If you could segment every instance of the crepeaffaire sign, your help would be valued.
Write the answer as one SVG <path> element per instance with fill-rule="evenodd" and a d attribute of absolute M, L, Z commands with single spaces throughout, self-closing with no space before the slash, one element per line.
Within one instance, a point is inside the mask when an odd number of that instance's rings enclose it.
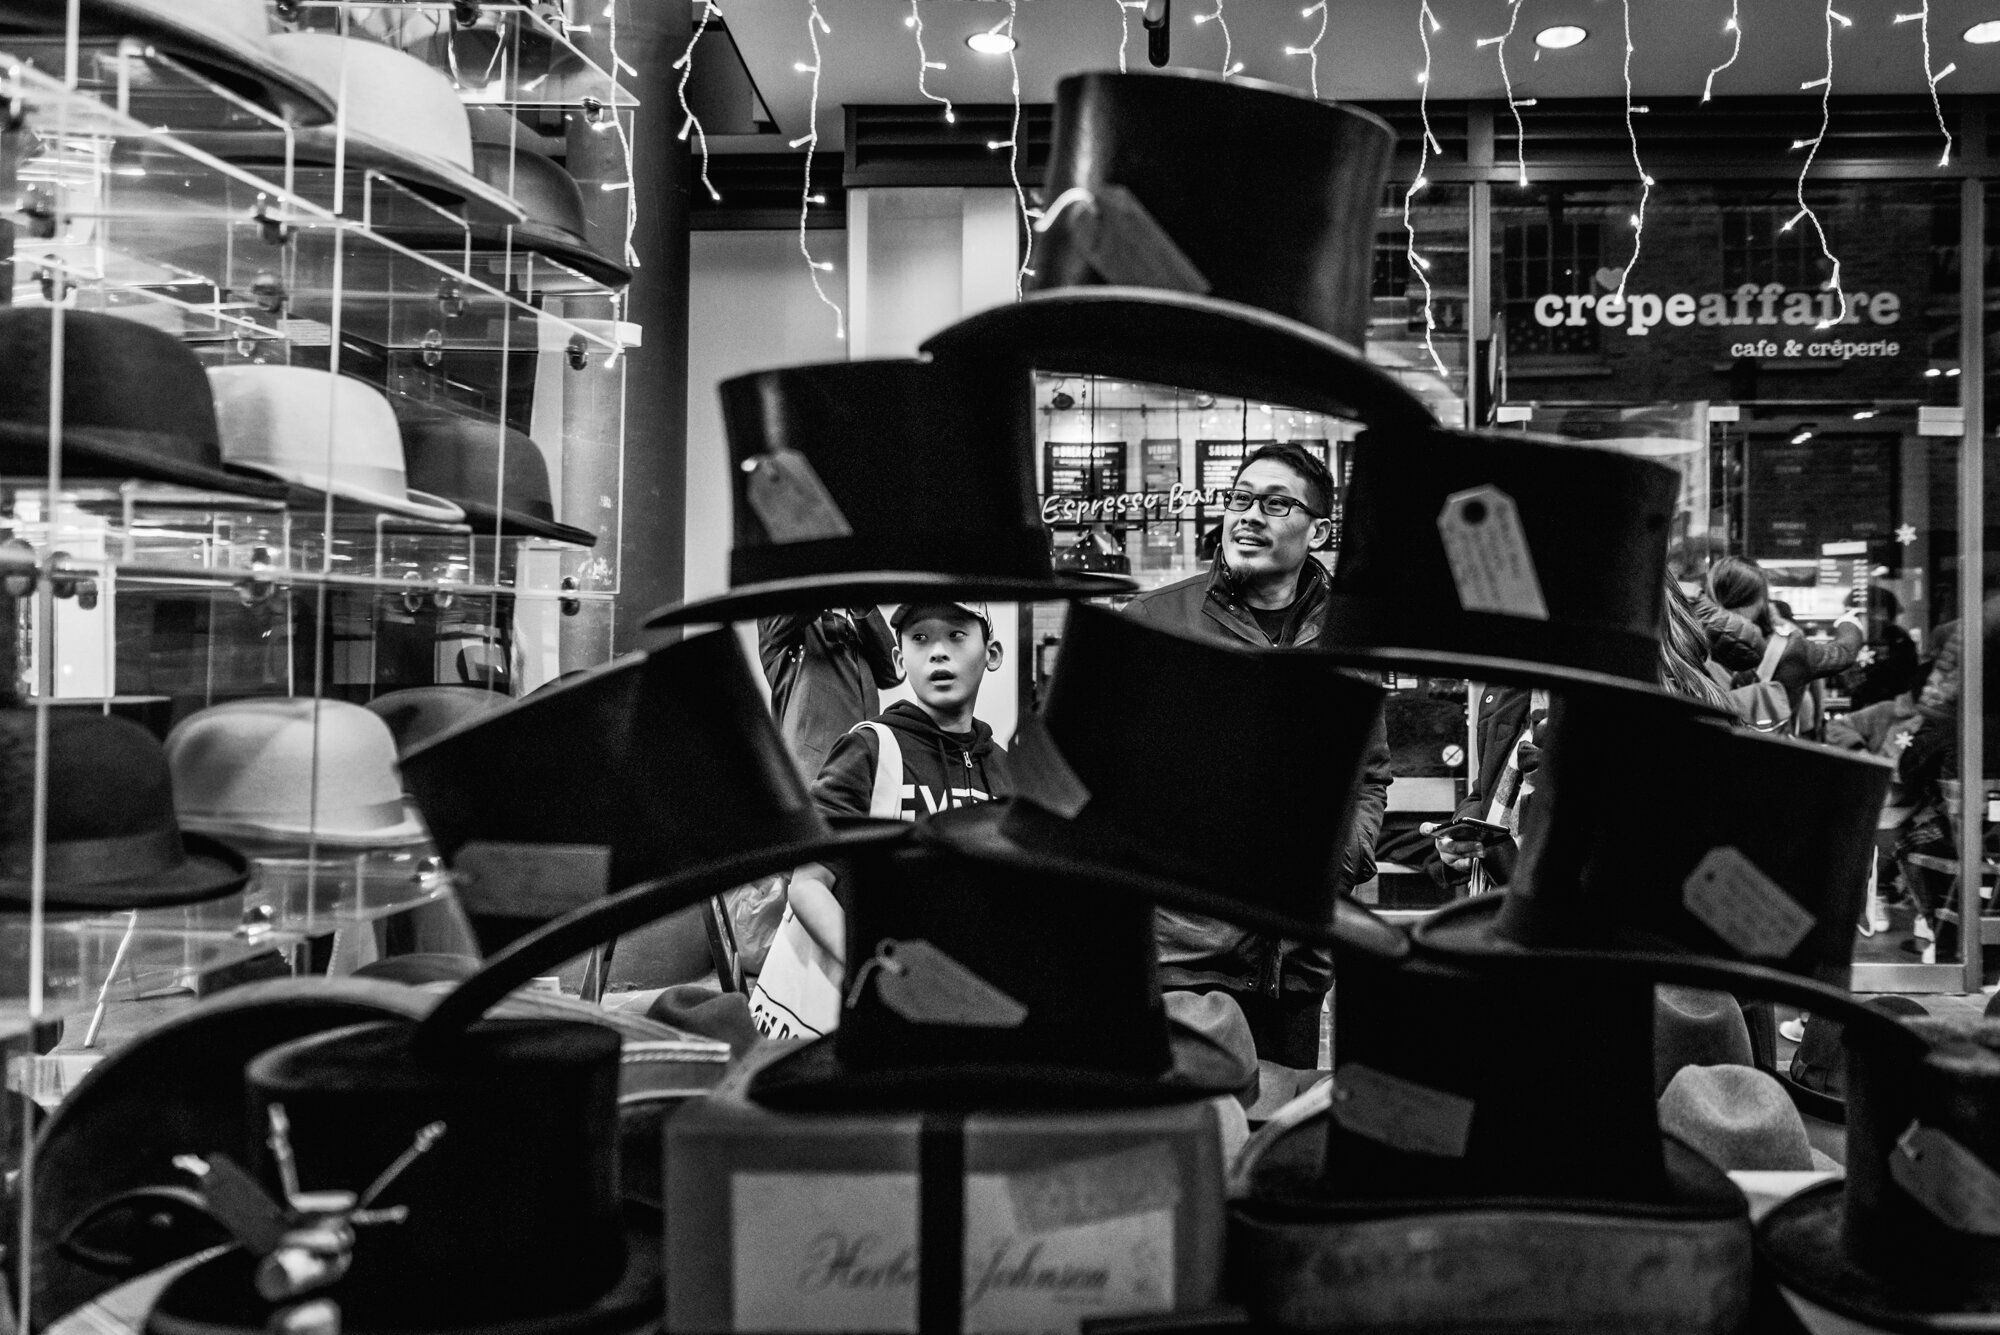
<path fill-rule="evenodd" d="M 1844 313 L 1840 294 L 1829 290 L 1793 288 L 1774 283 L 1744 283 L 1729 291 L 1659 293 L 1628 290 L 1622 298 L 1614 290 L 1573 295 L 1550 293 L 1534 299 L 1533 318 L 1543 328 L 1600 326 L 1636 337 L 1695 327 L 1714 329 L 1723 336 L 1723 353 L 1730 358 L 1790 358 L 1846 360 L 1899 357 L 1905 348 L 1897 326 L 1903 315 L 1902 297 L 1894 291 L 1847 290 Z"/>

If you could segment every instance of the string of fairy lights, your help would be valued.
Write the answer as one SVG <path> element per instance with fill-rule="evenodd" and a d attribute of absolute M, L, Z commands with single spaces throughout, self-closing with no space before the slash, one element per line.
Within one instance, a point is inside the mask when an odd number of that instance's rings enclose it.
<path fill-rule="evenodd" d="M 1515 127 L 1517 183 L 1525 189 L 1529 183 L 1525 162 L 1525 130 L 1520 111 L 1521 107 L 1533 105 L 1536 99 L 1518 99 L 1516 95 L 1506 56 L 1507 43 L 1516 32 L 1523 0 L 1509 0 L 1509 23 L 1505 32 L 1496 36 L 1479 38 L 1474 45 L 1481 48 L 1491 45 L 1497 48 L 1498 65 L 1505 91 L 1505 99 Z"/>
<path fill-rule="evenodd" d="M 1308 58 L 1309 85 L 1312 96 L 1316 99 L 1320 97 L 1318 80 L 1319 48 L 1328 33 L 1330 14 L 1326 0 L 1317 0 L 1303 10 L 1301 17 L 1309 20 L 1317 14 L 1320 24 L 1311 42 L 1304 46 L 1286 46 L 1285 53 L 1289 56 L 1304 56 Z"/>
<path fill-rule="evenodd" d="M 703 6 L 686 47 L 672 67 L 680 71 L 677 93 L 684 120 L 677 137 L 684 142 L 689 141 L 691 131 L 699 154 L 699 177 L 712 201 L 720 202 L 721 196 L 709 176 L 710 155 L 707 136 L 699 118 L 689 103 L 687 89 L 693 70 L 693 58 L 696 47 L 719 12 L 714 0 L 703 0 Z"/>
<path fill-rule="evenodd" d="M 913 30 L 918 59 L 917 87 L 920 94 L 928 100 L 942 104 L 944 120 L 948 123 L 955 123 L 956 118 L 950 97 L 932 92 L 927 85 L 927 76 L 931 70 L 944 71 L 948 68 L 944 62 L 931 60 L 925 47 L 923 20 L 919 0 L 911 0 L 909 17 L 905 19 L 905 26 Z"/>
<path fill-rule="evenodd" d="M 1418 76 L 1421 131 L 1418 168 L 1403 200 L 1403 220 L 1406 233 L 1406 258 L 1412 275 L 1421 281 L 1424 291 L 1424 346 L 1439 376 L 1448 379 L 1448 372 L 1435 343 L 1434 289 L 1429 276 L 1431 262 L 1418 253 L 1412 207 L 1415 196 L 1428 185 L 1425 173 L 1431 151 L 1442 152 L 1431 128 L 1428 103 L 1432 66 L 1431 37 L 1443 29 L 1427 0 L 1419 0 L 1418 31 L 1424 57 L 1424 66 Z"/>
<path fill-rule="evenodd" d="M 1223 54 L 1219 71 L 1226 76 L 1241 73 L 1244 68 L 1243 63 L 1235 60 L 1232 34 L 1226 14 L 1226 0 L 1214 0 L 1216 8 L 1207 14 L 1198 13 L 1193 16 L 1194 25 L 1201 26 L 1214 21 L 1223 40 Z"/>
<path fill-rule="evenodd" d="M 820 39 L 822 35 L 830 36 L 832 31 L 820 10 L 820 0 L 808 0 L 809 11 L 806 26 L 812 60 L 795 64 L 795 70 L 811 75 L 811 87 L 808 108 L 809 125 L 807 134 L 790 141 L 791 148 L 805 147 L 805 154 L 798 229 L 798 245 L 807 267 L 817 298 L 834 313 L 836 339 L 845 340 L 845 309 L 827 292 L 820 275 L 833 270 L 833 263 L 815 259 L 808 244 L 808 226 L 809 210 L 815 202 L 824 203 L 825 197 L 814 192 L 812 166 L 819 139 L 818 114 L 824 59 Z"/>
<path fill-rule="evenodd" d="M 1825 329 L 1844 320 L 1848 310 L 1848 297 L 1841 283 L 1841 263 L 1832 251 L 1820 220 L 1806 198 L 1806 180 L 1831 122 L 1831 97 L 1834 68 L 1834 26 L 1837 21 L 1843 28 L 1852 27 L 1852 20 L 1835 10 L 1828 2 L 1824 7 L 1825 72 L 1820 78 L 1801 83 L 1801 91 L 1819 90 L 1821 94 L 1821 122 L 1819 131 L 1809 140 L 1794 141 L 1792 148 L 1806 147 L 1807 155 L 1798 175 L 1796 194 L 1799 210 L 1782 226 L 1781 231 L 1790 232 L 1802 219 L 1810 221 L 1824 257 L 1830 266 L 1830 276 L 1823 285 L 1839 296 L 1839 311 L 1835 319 L 1819 321 L 1817 328 Z"/>

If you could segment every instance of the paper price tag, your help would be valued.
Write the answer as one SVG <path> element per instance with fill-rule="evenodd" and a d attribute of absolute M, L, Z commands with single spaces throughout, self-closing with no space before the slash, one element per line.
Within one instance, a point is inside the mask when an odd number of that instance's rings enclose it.
<path fill-rule="evenodd" d="M 1093 188 L 1089 202 L 1076 209 L 1074 227 L 1079 247 L 1093 269 L 1109 283 L 1206 295 L 1212 286 L 1201 271 L 1128 188 L 1110 183 Z"/>
<path fill-rule="evenodd" d="M 1489 485 L 1449 495 L 1436 521 L 1462 608 L 1468 611 L 1490 612 L 1546 621 L 1550 618 L 1517 506 L 1506 493 Z"/>
<path fill-rule="evenodd" d="M 863 963 L 850 986 L 848 1005 L 853 1006 L 871 976 L 882 1003 L 908 1022 L 974 1028 L 1015 1028 L 1021 1024 L 1029 1014 L 1025 1006 L 928 941 L 886 939 L 878 944 L 872 957 Z"/>
<path fill-rule="evenodd" d="M 749 474 L 745 498 L 774 544 L 787 544 L 852 536 L 853 529 L 803 452 L 783 450 L 759 455 L 744 461 L 742 467 Z"/>
<path fill-rule="evenodd" d="M 1816 920 L 1739 850 L 1728 845 L 1710 849 L 1683 884 L 1683 907 L 1740 954 L 1750 958 L 1781 959 L 1791 954 L 1814 927 Z"/>
<path fill-rule="evenodd" d="M 1913 1122 L 1890 1155 L 1890 1177 L 1928 1212 L 1953 1231 L 1987 1237 L 2000 1237 L 2000 1174 L 1945 1132 Z"/>
<path fill-rule="evenodd" d="M 1061 1163 L 1041 1170 L 1010 1175 L 1004 1180 L 1013 1215 L 1023 1232 L 1035 1234 L 1170 1208 L 1180 1202 L 1180 1175 L 1172 1150 L 1162 1142 L 1115 1153 Z"/>
<path fill-rule="evenodd" d="M 1465 1156 L 1475 1101 L 1390 1075 L 1358 1063 L 1347 1063 L 1334 1073 L 1330 1112 L 1342 1128 L 1397 1150 L 1458 1159 Z"/>

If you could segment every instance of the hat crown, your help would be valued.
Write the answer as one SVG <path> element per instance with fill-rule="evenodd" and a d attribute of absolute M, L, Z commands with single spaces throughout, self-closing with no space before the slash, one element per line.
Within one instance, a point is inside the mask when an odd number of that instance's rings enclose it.
<path fill-rule="evenodd" d="M 51 847 L 178 832 L 170 774 L 160 743 L 140 725 L 114 716 L 53 710 L 48 717 L 46 838 Z M 35 709 L 12 709 L 0 711 L 0 820 L 0 877 L 27 878 L 34 843 L 33 794 L 37 759 Z M 177 838 L 162 842 L 150 859 L 125 861 L 105 869 L 103 880 L 125 879 L 150 870 L 168 870 L 182 861 Z"/>
<path fill-rule="evenodd" d="M 1677 1137 L 1726 1171 L 1807 1171 L 1814 1167 L 1803 1119 L 1776 1079 L 1767 1073 L 1744 1064 L 1688 1065 L 1676 1073 L 1659 1102 L 1660 1128 Z"/>
<path fill-rule="evenodd" d="M 187 717 L 172 730 L 165 743 L 182 820 L 194 823 L 223 822 L 302 831 L 311 827 L 346 832 L 371 819 L 386 825 L 395 821 L 379 819 L 387 808 L 399 808 L 402 797 L 393 738 L 386 724 L 363 707 L 334 699 L 265 697 L 222 703 Z"/>
<path fill-rule="evenodd" d="M 314 32 L 277 33 L 268 39 L 273 53 L 288 67 L 339 101 L 347 132 L 395 145 L 408 154 L 436 159 L 471 173 L 474 163 L 470 125 L 465 109 L 449 79 L 411 55 L 377 43 Z"/>
<path fill-rule="evenodd" d="M 65 310 L 64 318 L 63 428 L 66 436 L 100 436 L 213 470 L 221 467 L 214 400 L 200 361 L 178 338 L 135 321 L 92 312 Z M 0 307 L 0 439 L 47 438 L 53 314 L 48 308 Z M 36 472 L 46 471 L 46 458 L 21 460 Z M 131 393 L 133 385 L 145 385 L 145 394 Z"/>
<path fill-rule="evenodd" d="M 401 434 L 393 408 L 381 392 L 359 380 L 308 367 L 239 364 L 209 369 L 223 458 L 228 463 L 327 490 L 349 488 L 401 497 L 407 492 L 407 474 Z"/>
<path fill-rule="evenodd" d="M 513 198 L 527 215 L 528 225 L 549 227 L 565 233 L 579 245 L 584 244 L 586 225 L 582 188 L 566 169 L 544 155 L 524 147 L 480 140 L 473 143 L 474 172 L 482 181 Z"/>
<path fill-rule="evenodd" d="M 262 0 L 125 0 L 128 7 L 157 14 L 172 21 L 176 26 L 221 35 L 259 47 L 268 47 L 272 33 L 266 6 Z"/>

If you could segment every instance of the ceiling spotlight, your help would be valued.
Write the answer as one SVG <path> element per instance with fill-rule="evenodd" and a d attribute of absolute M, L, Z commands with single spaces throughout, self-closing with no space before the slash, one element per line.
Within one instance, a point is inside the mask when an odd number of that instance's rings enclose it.
<path fill-rule="evenodd" d="M 1573 25 L 1556 25 L 1540 30 L 1535 37 L 1536 44 L 1544 49 L 1557 50 L 1572 48 L 1586 40 L 1588 33 L 1584 27 Z"/>
<path fill-rule="evenodd" d="M 2000 20 L 1987 20 L 1975 24 L 1967 28 L 1962 35 L 1964 41 L 1971 44 L 1992 44 L 2000 41 Z"/>
<path fill-rule="evenodd" d="M 987 30 L 973 33 L 966 38 L 966 45 L 975 52 L 990 55 L 1003 55 L 1012 52 L 1017 46 L 1016 40 L 1008 34 L 996 31 Z"/>

